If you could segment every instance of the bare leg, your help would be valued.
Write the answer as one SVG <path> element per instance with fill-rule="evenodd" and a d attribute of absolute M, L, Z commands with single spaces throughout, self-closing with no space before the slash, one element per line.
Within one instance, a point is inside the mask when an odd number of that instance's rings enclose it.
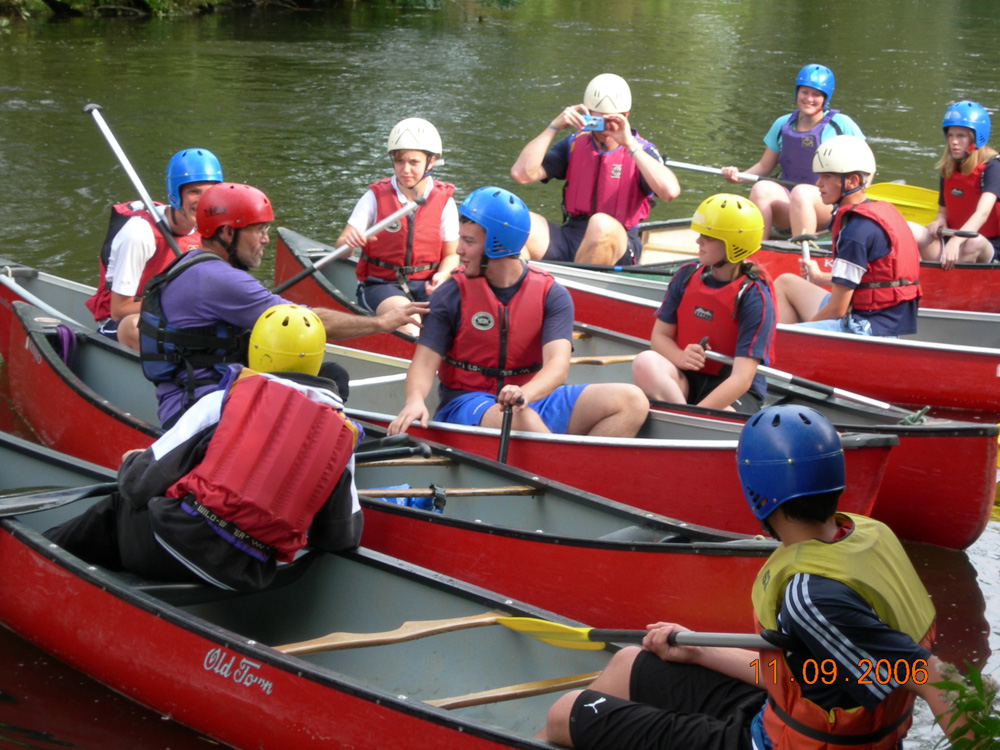
<path fill-rule="evenodd" d="M 974 238 L 968 238 L 961 245 L 959 257 L 959 262 L 964 263 L 988 263 L 992 262 L 994 254 L 994 247 L 984 236 L 980 235 Z"/>
<path fill-rule="evenodd" d="M 812 320 L 816 313 L 820 308 L 821 302 L 827 293 L 825 289 L 810 282 L 794 274 L 786 273 L 779 276 L 774 283 L 775 301 L 778 317 L 778 323 L 789 324 Z"/>
<path fill-rule="evenodd" d="M 634 437 L 648 415 L 649 403 L 642 391 L 635 385 L 623 383 L 590 384 L 584 388 L 573 409 L 567 428 L 567 434 L 621 437 Z"/>
<path fill-rule="evenodd" d="M 932 236 L 925 226 L 912 222 L 907 222 L 910 229 L 913 234 L 919 248 L 921 260 L 930 261 L 939 261 L 942 250 L 942 244 L 940 240 Z"/>
<path fill-rule="evenodd" d="M 632 364 L 632 377 L 634 382 L 646 395 L 649 399 L 673 403 L 686 403 L 689 387 L 688 379 L 679 369 L 663 356 L 650 349 L 637 355 Z"/>
<path fill-rule="evenodd" d="M 769 239 L 772 225 L 785 230 L 789 227 L 788 211 L 789 207 L 789 193 L 780 185 L 771 181 L 757 181 L 752 188 L 749 198 L 760 209 L 764 222 L 764 239 Z"/>
<path fill-rule="evenodd" d="M 550 240 L 550 235 L 548 223 L 546 219 L 538 214 L 531 212 L 530 217 L 531 222 L 528 240 L 521 252 L 522 259 L 541 259 L 547 252 Z"/>
<path fill-rule="evenodd" d="M 538 413 L 528 407 L 513 411 L 510 429 L 520 431 L 542 433 L 547 433 L 551 432 L 542 420 Z M 503 409 L 498 403 L 486 410 L 480 422 L 480 426 L 490 428 L 498 429 L 502 427 Z"/>
<path fill-rule="evenodd" d="M 801 184 L 793 188 L 790 195 L 789 212 L 789 217 L 792 236 L 803 234 L 815 234 L 819 227 L 826 227 L 830 220 L 832 213 L 832 206 L 825 205 L 822 201 L 818 188 L 813 185 Z"/>
<path fill-rule="evenodd" d="M 578 263 L 612 265 L 622 258 L 626 251 L 628 239 L 625 229 L 617 220 L 607 214 L 599 213 L 593 215 L 588 222 L 586 231 L 574 259 Z"/>
<path fill-rule="evenodd" d="M 599 692 L 624 699 L 629 699 L 629 687 L 632 668 L 635 659 L 641 650 L 637 647 L 627 647 L 615 653 L 606 668 L 591 685 L 590 688 Z M 561 697 L 549 710 L 545 731 L 537 736 L 571 748 L 572 744 L 570 737 L 569 726 L 570 712 L 575 701 L 581 691 L 574 691 Z"/>
<path fill-rule="evenodd" d="M 139 350 L 140 346 L 139 341 L 139 333 L 138 328 L 139 314 L 129 314 L 122 318 L 118 325 L 117 332 L 118 342 L 135 350 Z"/>
<path fill-rule="evenodd" d="M 382 301 L 377 307 L 375 313 L 377 315 L 381 315 L 393 309 L 404 307 L 410 303 L 410 299 L 403 295 L 397 294 Z M 411 324 L 407 324 L 396 329 L 400 332 L 416 337 L 419 335 L 419 328 Z"/>

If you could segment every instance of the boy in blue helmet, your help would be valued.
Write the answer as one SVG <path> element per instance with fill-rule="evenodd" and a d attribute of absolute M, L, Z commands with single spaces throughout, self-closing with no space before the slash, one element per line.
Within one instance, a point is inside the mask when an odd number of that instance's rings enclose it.
<path fill-rule="evenodd" d="M 138 335 L 137 322 L 142 292 L 147 282 L 175 259 L 173 250 L 157 225 L 158 217 L 152 216 L 141 200 L 113 205 L 109 227 L 99 257 L 99 278 L 97 291 L 86 303 L 100 325 L 99 333 L 138 350 Z M 222 182 L 223 176 L 219 160 L 208 149 L 190 148 L 178 152 L 169 160 L 165 173 L 165 184 L 169 204 L 158 209 L 182 252 L 199 247 L 201 238 L 196 229 L 196 209 L 202 193 L 213 184 Z"/>
<path fill-rule="evenodd" d="M 837 501 L 845 486 L 844 458 L 837 432 L 821 414 L 804 406 L 767 407 L 749 420 L 741 433 L 737 454 L 738 473 L 750 510 L 781 543 L 757 576 L 752 595 L 756 625 L 785 635 L 791 648 L 761 651 L 672 645 L 671 635 L 686 628 L 665 621 L 651 625 L 642 646 L 619 650 L 590 689 L 564 695 L 551 708 L 544 736 L 560 744 L 582 748 L 710 748 L 714 750 L 808 750 L 841 746 L 888 750 L 899 747 L 910 725 L 914 696 L 923 696 L 946 732 L 952 713 L 941 691 L 931 684 L 942 680 L 942 663 L 929 653 L 935 630 L 933 605 L 896 537 L 886 526 L 867 517 L 837 513 Z"/>
<path fill-rule="evenodd" d="M 832 71 L 825 66 L 813 63 L 805 66 L 798 73 L 795 83 L 795 111 L 777 118 L 764 138 L 765 151 L 759 161 L 744 172 L 767 177 L 780 165 L 782 179 L 799 184 L 790 190 L 776 182 L 763 180 L 755 182 L 749 197 L 760 209 L 765 221 L 764 239 L 769 238 L 772 226 L 791 231 L 792 236 L 814 233 L 830 221 L 830 207 L 823 204 L 815 187 L 816 175 L 811 167 L 813 155 L 821 143 L 836 135 L 845 134 L 864 137 L 860 127 L 849 117 L 829 106 L 836 82 Z M 722 169 L 724 177 L 731 182 L 739 182 L 735 165 Z"/>
<path fill-rule="evenodd" d="M 519 259 L 530 228 L 529 210 L 518 197 L 501 188 L 485 187 L 472 192 L 461 205 L 458 254 L 463 264 L 431 297 L 430 306 L 406 380 L 406 404 L 389 428 L 390 435 L 405 431 L 414 422 L 425 426 L 430 416 L 425 402 L 437 373 L 441 383 L 436 420 L 495 428 L 501 427 L 503 407 L 513 405 L 513 430 L 633 437 L 648 413 L 648 401 L 636 386 L 628 384 L 565 385 L 572 346 L 573 305 L 567 291 L 546 274 L 529 267 Z"/>

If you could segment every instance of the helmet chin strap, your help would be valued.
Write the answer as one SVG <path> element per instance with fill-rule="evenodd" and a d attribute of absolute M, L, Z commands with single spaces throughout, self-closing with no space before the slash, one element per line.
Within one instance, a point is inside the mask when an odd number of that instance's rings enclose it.
<path fill-rule="evenodd" d="M 227 253 L 230 265 L 239 270 L 249 271 L 249 267 L 244 264 L 239 260 L 236 248 L 241 229 L 235 228 L 232 240 L 224 245 L 224 248 Z"/>

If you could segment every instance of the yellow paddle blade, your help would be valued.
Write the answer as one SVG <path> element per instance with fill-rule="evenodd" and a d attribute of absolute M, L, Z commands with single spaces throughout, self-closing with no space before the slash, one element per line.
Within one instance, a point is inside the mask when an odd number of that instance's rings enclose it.
<path fill-rule="evenodd" d="M 876 183 L 866 190 L 867 198 L 893 203 L 905 219 L 923 225 L 929 224 L 936 216 L 938 209 L 938 191 L 911 185 L 888 183 Z"/>
<path fill-rule="evenodd" d="M 602 650 L 606 644 L 589 640 L 588 635 L 592 628 L 586 627 L 575 627 L 536 618 L 522 617 L 498 617 L 496 622 L 515 631 L 532 638 L 554 646 L 579 650 Z"/>

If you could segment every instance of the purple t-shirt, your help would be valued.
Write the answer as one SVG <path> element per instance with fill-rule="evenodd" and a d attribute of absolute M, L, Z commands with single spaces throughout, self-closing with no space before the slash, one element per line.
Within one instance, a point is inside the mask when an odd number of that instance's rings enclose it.
<path fill-rule="evenodd" d="M 185 328 L 227 324 L 249 331 L 263 312 L 273 305 L 289 303 L 289 301 L 265 289 L 258 280 L 245 271 L 238 270 L 222 259 L 218 262 L 211 261 L 196 263 L 163 288 L 161 296 L 161 306 L 165 317 L 173 327 Z M 157 384 L 158 416 L 162 424 L 183 408 L 186 397 L 185 389 L 172 382 Z M 193 371 L 196 378 L 209 377 L 222 378 L 213 369 L 205 368 Z M 204 385 L 194 390 L 196 399 L 215 389 L 214 385 Z M 179 378 L 185 382 L 187 376 L 182 372 Z M 204 251 L 192 251 L 199 254 Z"/>
<path fill-rule="evenodd" d="M 418 342 L 442 356 L 447 354 L 457 333 L 461 318 L 461 297 L 457 282 L 450 278 L 430 296 L 430 313 L 424 318 Z M 542 345 L 560 339 L 572 340 L 574 310 L 572 300 L 567 290 L 556 281 L 551 286 L 545 298 L 542 326 Z M 527 273 L 526 266 L 520 278 L 514 285 L 500 289 L 490 286 L 493 292 L 501 303 L 508 304 L 521 285 Z M 464 391 L 448 389 L 442 385 L 439 389 L 439 408 Z"/>

